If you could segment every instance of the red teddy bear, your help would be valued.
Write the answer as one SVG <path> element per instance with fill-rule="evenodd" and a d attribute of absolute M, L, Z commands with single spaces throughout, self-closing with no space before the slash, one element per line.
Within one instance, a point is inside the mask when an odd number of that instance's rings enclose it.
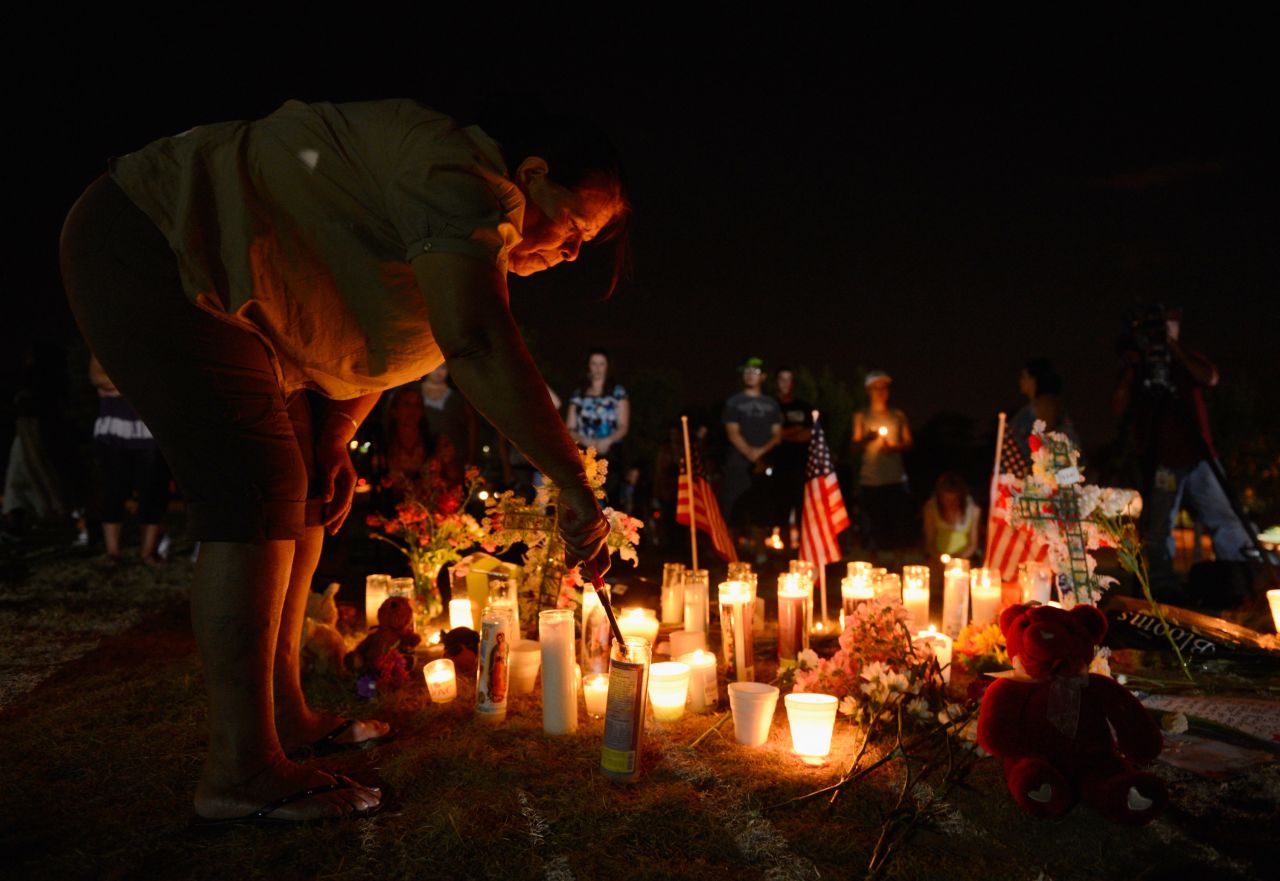
<path fill-rule="evenodd" d="M 1167 789 L 1158 777 L 1133 767 L 1152 761 L 1162 749 L 1162 734 L 1138 700 L 1125 688 L 1108 677 L 1087 672 L 1090 661 L 1108 626 L 1104 615 L 1094 606 L 1077 606 L 1070 610 L 1033 604 L 1009 607 L 999 619 L 1017 676 L 997 679 L 983 695 L 977 735 L 978 744 L 986 751 L 1003 759 L 1006 782 L 1015 801 L 1032 816 L 1059 817 L 1080 800 L 1117 823 L 1140 826 L 1156 818 L 1167 802 Z"/>

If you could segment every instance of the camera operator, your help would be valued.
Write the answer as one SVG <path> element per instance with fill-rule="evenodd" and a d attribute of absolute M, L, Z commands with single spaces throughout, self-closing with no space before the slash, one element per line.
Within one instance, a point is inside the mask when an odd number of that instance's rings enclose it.
<path fill-rule="evenodd" d="M 1252 540 L 1233 509 L 1223 484 L 1201 389 L 1218 385 L 1219 373 L 1208 357 L 1184 347 L 1180 342 L 1181 308 L 1157 305 L 1146 308 L 1136 319 L 1122 349 L 1124 367 L 1113 397 L 1114 412 L 1132 428 L 1142 470 L 1143 506 L 1141 524 L 1153 589 L 1167 593 L 1175 588 L 1173 527 L 1185 498 L 1203 527 L 1211 536 L 1216 560 L 1244 561 Z"/>

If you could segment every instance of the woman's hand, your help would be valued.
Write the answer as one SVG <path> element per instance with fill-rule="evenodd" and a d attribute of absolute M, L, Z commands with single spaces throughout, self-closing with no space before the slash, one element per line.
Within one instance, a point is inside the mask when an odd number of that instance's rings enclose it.
<path fill-rule="evenodd" d="M 606 540 L 609 532 L 609 526 L 593 493 L 584 483 L 560 489 L 559 499 L 558 524 L 566 550 L 566 565 L 571 566 L 580 561 L 586 564 L 589 573 L 598 573 L 602 575 L 608 570 L 610 561 Z"/>
<path fill-rule="evenodd" d="M 347 444 L 336 437 L 326 436 L 321 438 L 316 447 L 316 465 L 321 482 L 322 498 L 325 503 L 322 524 L 331 536 L 336 534 L 342 526 L 351 508 L 357 479 L 356 471 L 351 461 Z"/>
<path fill-rule="evenodd" d="M 603 456 L 607 455 L 612 445 L 612 441 L 608 436 L 588 441 L 590 446 L 595 447 L 598 455 Z"/>

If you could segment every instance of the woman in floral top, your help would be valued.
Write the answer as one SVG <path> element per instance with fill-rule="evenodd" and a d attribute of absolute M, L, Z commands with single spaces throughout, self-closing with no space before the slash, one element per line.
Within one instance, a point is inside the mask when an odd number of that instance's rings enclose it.
<path fill-rule="evenodd" d="M 594 447 L 601 458 L 609 462 L 605 488 L 607 494 L 612 498 L 623 469 L 621 442 L 628 432 L 630 419 L 630 404 L 625 388 L 613 381 L 607 352 L 596 348 L 589 353 L 586 376 L 583 383 L 571 396 L 566 421 L 571 436 L 580 445 Z"/>

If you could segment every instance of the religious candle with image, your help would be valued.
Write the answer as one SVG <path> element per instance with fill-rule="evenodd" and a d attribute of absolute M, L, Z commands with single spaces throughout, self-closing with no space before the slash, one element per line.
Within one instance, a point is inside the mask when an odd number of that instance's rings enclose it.
<path fill-rule="evenodd" d="M 778 652 L 779 666 L 785 668 L 795 666 L 800 652 L 809 647 L 808 610 L 810 603 L 810 593 L 808 587 L 797 573 L 786 573 L 778 576 Z"/>
<path fill-rule="evenodd" d="M 742 582 L 727 581 L 720 584 L 718 597 L 720 616 L 722 650 L 729 676 L 739 681 L 752 681 L 754 677 L 754 643 L 752 633 L 752 620 L 754 613 L 754 605 L 748 585 Z"/>
<path fill-rule="evenodd" d="M 511 610 L 505 607 L 489 606 L 482 612 L 477 672 L 477 692 L 476 717 L 484 721 L 497 723 L 505 720 L 510 676 L 510 652 L 514 637 L 514 625 Z"/>
<path fill-rule="evenodd" d="M 611 630 L 607 616 L 601 604 L 601 598 L 596 590 L 587 585 L 583 590 L 581 633 L 581 666 L 585 675 L 604 674 L 608 672 L 610 646 L 612 638 Z M 610 585 L 605 585 L 598 590 L 602 590 L 606 599 L 610 594 Z"/>

